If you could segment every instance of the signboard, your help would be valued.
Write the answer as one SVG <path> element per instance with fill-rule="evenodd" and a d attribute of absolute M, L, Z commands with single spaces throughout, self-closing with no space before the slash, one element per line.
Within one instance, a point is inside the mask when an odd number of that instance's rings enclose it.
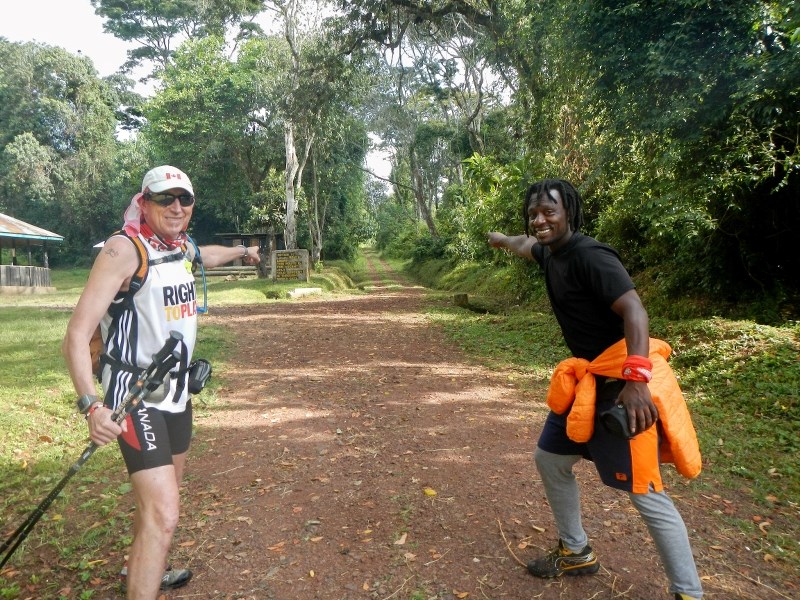
<path fill-rule="evenodd" d="M 309 255 L 308 250 L 302 249 L 295 250 L 276 250 L 271 253 L 271 273 L 273 281 L 309 281 Z"/>

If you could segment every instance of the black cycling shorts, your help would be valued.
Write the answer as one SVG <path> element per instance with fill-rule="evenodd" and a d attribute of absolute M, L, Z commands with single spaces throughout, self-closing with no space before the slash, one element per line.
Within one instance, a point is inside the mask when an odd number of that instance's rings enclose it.
<path fill-rule="evenodd" d="M 118 436 L 118 443 L 129 474 L 142 470 L 173 464 L 173 455 L 185 453 L 189 449 L 192 431 L 192 411 L 191 400 L 188 400 L 185 411 L 181 413 L 165 412 L 152 407 L 141 406 L 126 417 L 127 432 Z"/>

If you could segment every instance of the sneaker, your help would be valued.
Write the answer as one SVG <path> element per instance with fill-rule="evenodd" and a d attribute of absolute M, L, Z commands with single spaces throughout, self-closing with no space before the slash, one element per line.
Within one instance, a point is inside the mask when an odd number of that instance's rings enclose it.
<path fill-rule="evenodd" d="M 543 578 L 554 578 L 565 574 L 569 575 L 592 574 L 597 573 L 600 567 L 595 554 L 589 545 L 585 546 L 580 552 L 574 553 L 564 547 L 563 542 L 559 539 L 559 545 L 544 557 L 528 563 L 527 568 L 530 574 Z"/>
<path fill-rule="evenodd" d="M 186 585 L 192 577 L 192 572 L 188 569 L 174 569 L 170 565 L 165 571 L 161 580 L 160 590 L 165 591 L 180 588 Z M 127 577 L 127 564 L 120 571 L 119 576 L 124 587 Z"/>
<path fill-rule="evenodd" d="M 694 597 L 681 593 L 676 593 L 675 596 L 675 600 L 701 600 Z"/>

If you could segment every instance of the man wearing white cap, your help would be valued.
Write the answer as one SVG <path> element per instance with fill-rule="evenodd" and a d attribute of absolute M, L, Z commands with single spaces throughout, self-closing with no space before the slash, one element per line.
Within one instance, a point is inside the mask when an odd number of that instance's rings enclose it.
<path fill-rule="evenodd" d="M 143 178 L 141 193 L 135 195 L 125 213 L 123 230 L 110 237 L 95 261 L 84 290 L 67 327 L 63 350 L 79 401 L 77 406 L 86 416 L 91 439 L 100 446 L 117 439 L 130 476 L 135 499 L 134 536 L 127 563 L 121 574 L 126 578 L 127 598 L 153 600 L 161 589 L 172 589 L 187 584 L 191 576 L 190 570 L 166 568 L 167 556 L 179 517 L 179 488 L 191 435 L 192 418 L 191 397 L 186 384 L 197 332 L 197 306 L 192 263 L 198 260 L 186 232 L 196 202 L 190 178 L 176 167 L 165 165 L 150 170 Z M 173 330 L 182 334 L 180 367 L 170 373 L 163 386 L 129 414 L 120 426 L 109 418 L 141 371 L 145 369 Z M 251 265 L 260 261 L 257 248 L 212 245 L 198 248 L 203 265 L 210 268 L 240 259 Z M 102 332 L 103 348 L 101 379 L 104 397 L 98 400 L 89 343 L 99 323 Z"/>

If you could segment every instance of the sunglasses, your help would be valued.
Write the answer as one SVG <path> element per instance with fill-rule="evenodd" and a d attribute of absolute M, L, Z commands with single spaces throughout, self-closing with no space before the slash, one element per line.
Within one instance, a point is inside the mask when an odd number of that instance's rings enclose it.
<path fill-rule="evenodd" d="M 144 194 L 144 199 L 155 203 L 163 207 L 170 207 L 177 198 L 182 207 L 188 207 L 193 205 L 195 201 L 195 197 L 191 194 L 187 193 L 176 195 L 164 192 L 162 193 L 149 193 Z"/>

